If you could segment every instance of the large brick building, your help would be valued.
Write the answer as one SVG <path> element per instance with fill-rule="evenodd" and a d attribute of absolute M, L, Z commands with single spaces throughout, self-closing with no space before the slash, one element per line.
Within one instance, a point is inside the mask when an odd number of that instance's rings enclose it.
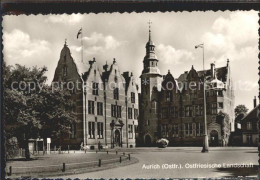
<path fill-rule="evenodd" d="M 234 124 L 234 93 L 232 87 L 231 75 L 229 61 L 227 61 L 227 65 L 223 67 L 216 67 L 213 62 L 208 70 L 198 71 L 192 66 L 190 70 L 186 71 L 177 78 L 174 78 L 170 71 L 165 75 L 161 75 L 158 66 L 159 61 L 155 53 L 155 45 L 152 41 L 151 36 L 151 32 L 149 29 L 149 39 L 146 45 L 146 54 L 143 61 L 143 70 L 141 76 L 141 92 L 139 104 L 140 108 L 139 128 L 140 132 L 138 141 L 140 145 L 150 146 L 155 145 L 156 141 L 161 138 L 165 138 L 169 140 L 170 145 L 175 146 L 187 146 L 202 145 L 203 141 L 204 127 L 203 112 L 203 76 L 206 80 L 206 99 L 207 127 L 209 138 L 209 144 L 213 146 L 224 145 L 228 144 L 230 132 L 233 128 Z"/>
<path fill-rule="evenodd" d="M 133 74 L 128 72 L 120 73 L 116 60 L 114 58 L 112 65 L 110 66 L 106 64 L 103 67 L 103 71 L 100 71 L 95 58 L 89 62 L 89 64 L 78 61 L 72 58 L 70 50 L 65 42 L 65 44 L 60 54 L 60 58 L 56 68 L 54 77 L 53 84 L 66 84 L 65 88 L 71 89 L 72 97 L 75 103 L 75 114 L 76 112 L 78 122 L 74 124 L 71 124 L 71 134 L 61 134 L 54 144 L 66 147 L 68 144 L 72 148 L 80 148 L 81 143 L 91 147 L 97 147 L 99 141 L 103 146 L 114 147 L 135 147 L 138 121 L 137 122 L 139 108 L 138 101 L 138 87 L 135 81 Z"/>

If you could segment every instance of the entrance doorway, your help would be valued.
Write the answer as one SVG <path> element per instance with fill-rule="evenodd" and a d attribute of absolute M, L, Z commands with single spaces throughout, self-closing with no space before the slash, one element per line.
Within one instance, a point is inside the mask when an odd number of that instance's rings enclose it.
<path fill-rule="evenodd" d="M 115 131 L 115 146 L 120 146 L 120 132 L 117 128 Z"/>
<path fill-rule="evenodd" d="M 219 145 L 218 132 L 216 130 L 212 130 L 210 133 L 210 146 L 218 146 Z"/>
<path fill-rule="evenodd" d="M 145 138 L 145 145 L 147 146 L 151 146 L 151 139 L 150 135 L 146 135 Z"/>

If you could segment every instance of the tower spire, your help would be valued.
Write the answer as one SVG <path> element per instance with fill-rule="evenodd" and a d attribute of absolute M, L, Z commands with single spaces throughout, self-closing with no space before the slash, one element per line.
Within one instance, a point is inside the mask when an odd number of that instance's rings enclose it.
<path fill-rule="evenodd" d="M 151 26 L 152 22 L 150 20 L 148 21 L 149 27 L 149 41 L 151 41 Z"/>

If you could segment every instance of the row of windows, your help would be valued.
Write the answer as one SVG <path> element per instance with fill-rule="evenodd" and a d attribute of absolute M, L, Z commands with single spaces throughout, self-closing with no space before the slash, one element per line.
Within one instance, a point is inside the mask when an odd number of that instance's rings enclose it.
<path fill-rule="evenodd" d="M 88 102 L 88 114 L 93 114 L 94 116 L 95 112 L 95 102 L 90 100 Z M 101 102 L 97 102 L 97 115 L 103 115 L 103 103 Z"/>
<path fill-rule="evenodd" d="M 207 97 L 211 96 L 215 96 L 216 95 L 222 97 L 223 95 L 223 91 L 221 90 L 216 90 L 218 91 L 212 90 L 208 90 L 210 91 L 206 91 L 206 95 Z M 171 91 L 167 91 L 166 94 L 166 102 L 172 102 L 173 100 L 173 92 Z M 191 92 L 191 93 L 187 95 L 188 99 L 192 100 L 193 99 L 198 97 L 196 92 Z"/>
<path fill-rule="evenodd" d="M 163 118 L 174 117 L 178 117 L 178 114 L 177 107 L 173 106 L 174 107 L 167 108 L 163 108 L 162 111 L 162 116 Z"/>
<path fill-rule="evenodd" d="M 111 116 L 114 117 L 121 118 L 121 106 L 115 105 L 112 104 L 111 107 Z M 134 111 L 134 119 L 138 119 L 138 109 L 128 108 L 128 119 L 133 119 L 133 109 Z M 95 102 L 90 100 L 88 102 L 88 114 L 93 114 L 94 116 L 95 112 Z M 97 115 L 103 115 L 103 103 L 101 102 L 97 102 Z"/>
<path fill-rule="evenodd" d="M 102 122 L 96 122 L 98 123 L 92 122 L 88 122 L 88 138 L 91 139 L 95 139 L 95 123 L 97 126 L 97 138 L 99 139 L 103 139 L 104 129 L 104 123 Z M 135 128 L 135 132 L 139 131 L 138 130 L 136 125 L 128 125 L 128 137 L 129 139 L 133 139 L 133 128 Z M 70 128 L 71 132 L 69 136 L 71 139 L 76 138 L 76 124 L 72 124 Z"/>
<path fill-rule="evenodd" d="M 117 105 L 111 105 L 111 115 L 112 117 L 121 118 L 121 106 Z"/>
<path fill-rule="evenodd" d="M 88 138 L 91 139 L 95 139 L 95 122 L 88 122 Z M 99 139 L 103 139 L 103 133 L 104 129 L 103 126 L 103 122 L 97 122 L 97 138 Z"/>
<path fill-rule="evenodd" d="M 203 134 L 203 124 L 201 123 L 185 123 L 184 126 L 184 132 L 185 136 L 202 136 Z M 169 137 L 169 132 L 168 125 L 166 124 L 162 124 L 161 127 L 161 133 L 162 137 Z M 172 136 L 174 137 L 178 137 L 180 132 L 179 129 L 180 129 L 178 124 L 174 124 L 173 126 L 172 124 Z"/>
<path fill-rule="evenodd" d="M 133 108 L 130 108 L 129 106 L 128 111 L 128 119 L 133 119 L 133 115 L 132 117 L 133 113 Z M 135 109 L 134 107 L 134 119 L 138 119 L 138 109 Z"/>
<path fill-rule="evenodd" d="M 203 114 L 203 105 L 195 105 L 191 106 L 185 106 L 184 109 L 184 115 L 185 117 L 202 116 Z M 162 118 L 166 118 L 173 117 L 177 118 L 178 116 L 178 112 L 177 107 L 173 106 L 173 107 L 162 108 Z M 219 103 L 218 104 L 218 108 L 216 103 L 209 104 L 207 107 L 207 114 L 217 114 L 217 108 L 223 109 L 223 103 L 221 102 Z"/>

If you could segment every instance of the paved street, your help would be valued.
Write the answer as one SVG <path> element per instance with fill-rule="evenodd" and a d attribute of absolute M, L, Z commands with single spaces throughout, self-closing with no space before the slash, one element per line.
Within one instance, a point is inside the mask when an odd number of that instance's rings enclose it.
<path fill-rule="evenodd" d="M 166 149 L 154 148 L 145 148 L 125 149 L 131 152 L 133 156 L 139 159 L 139 163 L 123 167 L 88 173 L 75 175 L 65 176 L 62 178 L 134 178 L 165 178 L 176 177 L 180 178 L 205 177 L 234 177 L 247 175 L 248 176 L 257 176 L 258 152 L 256 147 L 211 147 L 209 153 L 201 153 L 201 147 L 167 147 Z M 239 165 L 243 165 L 243 163 L 254 167 L 238 167 L 228 168 L 226 164 Z M 202 165 L 207 166 L 215 166 L 217 167 L 209 168 L 201 167 Z M 163 167 L 167 168 L 170 164 L 171 169 L 163 169 Z M 153 169 L 146 169 L 150 167 Z"/>

